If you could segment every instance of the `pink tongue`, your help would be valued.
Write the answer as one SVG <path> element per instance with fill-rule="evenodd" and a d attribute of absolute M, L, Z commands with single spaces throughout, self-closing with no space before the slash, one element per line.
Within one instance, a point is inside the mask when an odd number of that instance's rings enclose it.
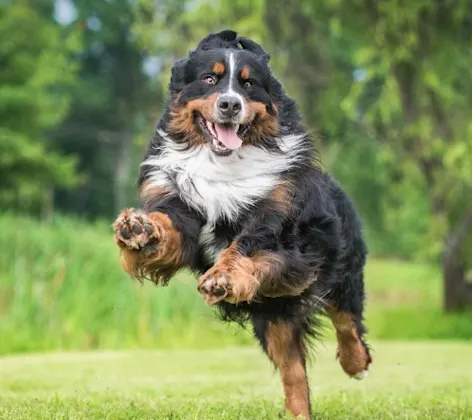
<path fill-rule="evenodd" d="M 242 141 L 237 135 L 237 131 L 233 127 L 229 126 L 225 126 L 221 124 L 215 123 L 214 125 L 219 141 L 225 145 L 228 149 L 233 150 L 237 149 L 242 145 Z"/>

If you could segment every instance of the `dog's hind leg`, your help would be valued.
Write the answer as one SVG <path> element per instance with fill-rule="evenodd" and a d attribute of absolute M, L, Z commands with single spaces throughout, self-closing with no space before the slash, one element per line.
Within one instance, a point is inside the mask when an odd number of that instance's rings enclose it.
<path fill-rule="evenodd" d="M 263 349 L 280 373 L 285 395 L 285 407 L 287 411 L 295 417 L 300 416 L 306 419 L 310 419 L 310 409 L 309 388 L 306 371 L 306 350 L 304 341 L 304 337 L 306 332 L 304 325 L 297 325 L 288 321 L 283 320 L 269 321 L 261 317 L 253 317 L 253 322 L 255 335 L 258 339 Z"/>
<path fill-rule="evenodd" d="M 353 274 L 349 272 L 344 280 L 334 287 L 328 298 L 329 305 L 325 308 L 336 331 L 338 346 L 337 356 L 343 369 L 348 375 L 357 379 L 362 379 L 367 375 L 369 366 L 372 361 L 369 349 L 364 339 L 364 335 L 367 331 L 363 323 L 364 290 L 362 269 Z"/>
<path fill-rule="evenodd" d="M 339 311 L 330 307 L 327 311 L 330 316 L 336 331 L 338 346 L 337 356 L 343 369 L 348 375 L 357 379 L 362 379 L 367 375 L 369 366 L 372 361 L 369 350 L 362 337 L 363 327 L 359 327 L 360 323 L 352 313 Z"/>

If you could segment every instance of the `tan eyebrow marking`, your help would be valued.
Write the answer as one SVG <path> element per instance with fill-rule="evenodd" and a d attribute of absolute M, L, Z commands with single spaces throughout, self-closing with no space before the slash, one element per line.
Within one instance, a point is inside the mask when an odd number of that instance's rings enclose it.
<path fill-rule="evenodd" d="M 248 66 L 244 66 L 241 71 L 241 77 L 243 80 L 247 80 L 249 79 L 249 75 L 250 71 Z"/>
<path fill-rule="evenodd" d="M 220 62 L 216 62 L 213 67 L 213 71 L 216 75 L 220 75 L 224 74 L 225 70 L 225 67 L 224 63 Z"/>

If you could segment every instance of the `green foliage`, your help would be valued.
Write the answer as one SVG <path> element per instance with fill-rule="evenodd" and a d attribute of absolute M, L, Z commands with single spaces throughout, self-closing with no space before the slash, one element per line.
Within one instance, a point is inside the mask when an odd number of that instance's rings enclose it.
<path fill-rule="evenodd" d="M 201 346 L 224 345 L 227 340 L 233 343 L 248 341 L 243 336 L 235 337 L 226 333 L 218 336 L 217 332 L 225 328 L 214 320 L 196 290 L 196 280 L 183 273 L 173 280 L 171 287 L 159 289 L 148 283 L 143 285 L 130 279 L 122 270 L 117 249 L 112 238 L 111 228 L 103 224 L 88 225 L 84 222 L 58 218 L 51 224 L 40 224 L 30 219 L 5 216 L 0 219 L 0 247 L 3 251 L 0 255 L 0 324 L 0 352 L 60 349 L 164 346 Z M 204 325 L 203 331 L 198 330 Z"/>
<path fill-rule="evenodd" d="M 283 412 L 284 401 L 280 380 L 264 354 L 257 348 L 229 348 L 217 350 L 102 352 L 19 356 L 0 358 L 1 418 L 22 420 L 71 418 L 75 420 L 128 419 L 152 420 L 159 419 L 232 420 L 261 419 L 290 419 Z M 335 343 L 317 348 L 316 364 L 308 366 L 312 392 L 312 409 L 316 417 L 328 420 L 351 419 L 367 420 L 376 419 L 470 419 L 472 415 L 470 396 L 472 381 L 469 373 L 472 369 L 470 355 L 471 345 L 466 343 L 436 343 L 374 342 L 373 346 L 375 353 L 370 375 L 360 383 L 347 378 L 334 358 Z"/>
<path fill-rule="evenodd" d="M 344 108 L 353 119 L 362 111 L 362 124 L 381 141 L 381 153 L 388 157 L 390 170 L 402 175 L 402 181 L 411 187 L 412 180 L 418 180 L 417 173 L 421 175 L 417 188 L 423 190 L 430 209 L 429 227 L 436 237 L 428 237 L 432 253 L 437 255 L 444 236 L 449 237 L 468 213 L 470 204 L 472 147 L 469 112 L 472 85 L 471 54 L 468 46 L 472 33 L 468 20 L 470 19 L 470 1 L 458 2 L 457 7 L 445 8 L 440 3 L 416 2 L 404 7 L 394 0 L 380 4 L 360 5 L 352 7 L 349 16 L 339 12 L 349 4 L 340 1 L 333 7 L 324 7 L 331 19 L 338 19 L 345 34 L 353 39 L 356 49 L 352 59 L 355 66 L 364 70 L 366 77 L 362 80 L 352 84 L 350 94 L 344 102 Z M 374 83 L 376 87 L 374 96 L 372 87 Z"/>
<path fill-rule="evenodd" d="M 68 90 L 74 84 L 77 67 L 69 58 L 72 52 L 77 50 L 78 44 L 77 38 L 73 33 L 66 37 L 62 37 L 60 29 L 56 24 L 38 14 L 30 1 L 24 0 L 0 8 L 0 37 L 2 41 L 0 47 L 0 153 L 0 177 L 2 181 L 0 189 L 0 206 L 36 203 L 43 199 L 43 186 L 54 183 L 70 188 L 76 181 L 74 163 L 74 158 L 58 155 L 48 144 L 46 134 L 47 130 L 57 125 L 67 114 L 70 97 Z"/>
<path fill-rule="evenodd" d="M 165 101 L 159 94 L 153 74 L 146 74 L 145 67 L 149 55 L 140 48 L 132 31 L 135 17 L 132 11 L 133 2 L 127 0 L 105 1 L 100 2 L 84 0 L 73 1 L 76 16 L 73 22 L 64 27 L 65 32 L 77 28 L 81 33 L 83 44 L 79 55 L 74 58 L 80 69 L 80 77 L 72 93 L 71 109 L 65 120 L 54 134 L 54 143 L 63 153 L 77 156 L 79 168 L 83 181 L 77 190 L 61 189 L 55 196 L 55 207 L 63 212 L 73 213 L 91 219 L 99 217 L 113 217 L 124 207 L 134 204 L 136 197 L 136 182 L 140 159 L 144 151 L 137 139 L 145 132 L 147 137 L 152 132 L 158 111 Z"/>

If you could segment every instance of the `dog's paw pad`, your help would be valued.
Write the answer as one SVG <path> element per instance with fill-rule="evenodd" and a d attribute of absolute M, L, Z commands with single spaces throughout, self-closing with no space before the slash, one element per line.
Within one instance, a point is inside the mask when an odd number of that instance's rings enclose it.
<path fill-rule="evenodd" d="M 228 276 L 218 270 L 214 269 L 208 272 L 200 278 L 198 289 L 203 296 L 205 300 L 208 304 L 212 305 L 228 297 L 231 293 L 231 283 Z"/>
<path fill-rule="evenodd" d="M 132 249 L 155 248 L 157 241 L 156 233 L 146 215 L 138 211 L 126 210 L 122 212 L 113 225 L 115 232 L 117 241 L 120 246 L 124 246 Z M 152 247 L 147 247 L 152 244 Z"/>

